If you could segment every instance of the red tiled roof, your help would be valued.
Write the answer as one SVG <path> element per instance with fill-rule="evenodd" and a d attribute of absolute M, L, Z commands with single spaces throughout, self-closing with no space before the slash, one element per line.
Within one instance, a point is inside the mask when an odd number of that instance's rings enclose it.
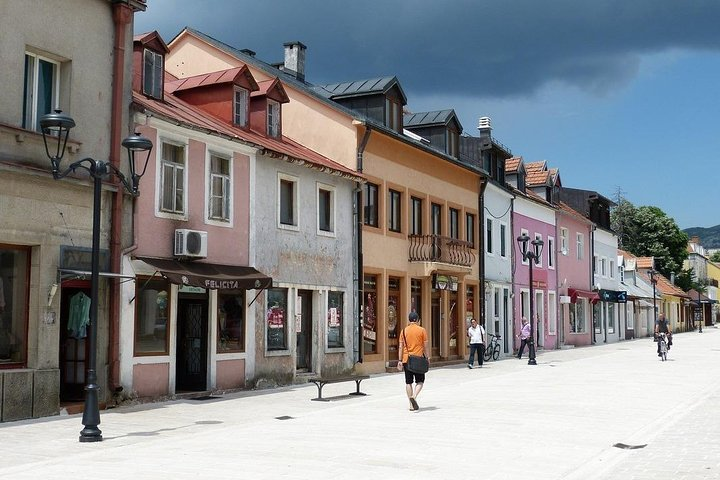
<path fill-rule="evenodd" d="M 289 102 L 289 98 L 286 93 L 284 88 L 283 88 L 282 84 L 278 78 L 270 79 L 264 81 L 258 82 L 258 90 L 251 93 L 251 97 L 263 96 L 267 95 L 269 91 L 273 89 L 277 89 L 280 97 L 280 101 L 283 103 Z"/>
<path fill-rule="evenodd" d="M 578 212 L 573 209 L 565 203 L 561 201 L 558 204 L 559 211 L 563 213 L 571 216 L 578 220 L 588 224 L 592 224 L 593 222 Z"/>
<path fill-rule="evenodd" d="M 654 257 L 637 257 L 637 267 L 640 269 L 647 269 L 654 268 Z"/>
<path fill-rule="evenodd" d="M 138 105 L 153 112 L 159 116 L 176 121 L 183 125 L 193 128 L 205 130 L 210 134 L 214 134 L 231 138 L 252 146 L 264 149 L 264 153 L 272 157 L 281 157 L 286 156 L 290 159 L 300 160 L 318 169 L 327 169 L 333 173 L 355 180 L 363 180 L 362 174 L 352 170 L 286 137 L 277 138 L 269 137 L 254 131 L 241 129 L 225 123 L 204 112 L 200 109 L 182 101 L 170 93 L 166 93 L 163 101 L 150 98 L 133 91 L 133 101 Z"/>
<path fill-rule="evenodd" d="M 526 181 L 526 185 L 531 186 L 548 185 L 549 172 L 547 171 L 531 170 L 527 170 Z"/>
<path fill-rule="evenodd" d="M 172 93 L 179 91 L 187 90 L 198 87 L 226 83 L 235 83 L 239 77 L 246 74 L 247 67 L 243 66 L 220 71 L 183 78 L 168 82 L 166 81 L 164 86 L 165 92 Z M 257 84 L 252 85 L 254 81 L 250 84 L 257 88 Z"/>
<path fill-rule="evenodd" d="M 513 157 L 511 158 L 506 160 L 505 163 L 505 172 L 508 173 L 515 173 L 518 171 L 520 164 L 523 160 L 522 157 Z"/>
<path fill-rule="evenodd" d="M 546 165 L 546 161 L 542 160 L 540 161 L 530 162 L 525 164 L 526 171 L 529 173 L 532 171 L 543 171 L 547 170 Z"/>

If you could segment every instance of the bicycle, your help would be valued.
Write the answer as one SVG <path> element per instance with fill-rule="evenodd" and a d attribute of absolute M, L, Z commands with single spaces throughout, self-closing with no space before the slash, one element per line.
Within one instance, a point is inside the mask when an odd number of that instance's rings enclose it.
<path fill-rule="evenodd" d="M 500 346 L 499 341 L 501 336 L 497 334 L 489 334 L 490 338 L 490 344 L 486 348 L 484 354 L 484 360 L 488 362 L 491 358 L 494 360 L 498 360 L 500 353 Z"/>

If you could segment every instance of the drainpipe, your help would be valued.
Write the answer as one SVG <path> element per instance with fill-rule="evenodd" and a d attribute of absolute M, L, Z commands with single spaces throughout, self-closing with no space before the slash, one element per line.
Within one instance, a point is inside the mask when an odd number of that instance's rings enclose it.
<path fill-rule="evenodd" d="M 479 315 L 484 328 L 487 329 L 488 325 L 486 321 L 486 305 L 487 299 L 485 293 L 485 255 L 484 230 L 484 194 L 488 183 L 487 179 L 481 175 L 479 179 L 478 213 L 478 246 L 479 288 L 478 297 L 481 298 Z"/>
<path fill-rule="evenodd" d="M 113 63 L 113 74 L 111 104 L 110 164 L 120 169 L 121 143 L 122 133 L 121 129 L 123 116 L 126 107 L 123 101 L 125 64 L 125 42 L 127 35 L 127 28 L 133 17 L 133 10 L 127 3 L 113 3 L 112 7 L 114 28 Z M 108 301 L 109 327 L 109 362 L 108 383 L 110 392 L 114 392 L 119 385 L 119 341 L 120 293 L 119 282 L 118 278 L 110 278 L 110 284 Z M 122 229 L 122 220 L 123 188 L 118 187 L 112 196 L 111 215 L 111 224 L 109 245 L 111 266 L 110 271 L 116 273 L 120 272 Z M 118 180 L 114 179 L 113 183 L 118 185 Z"/>
<path fill-rule="evenodd" d="M 363 221 L 361 213 L 362 205 L 362 184 L 356 181 L 355 198 L 355 209 L 354 213 L 356 229 L 357 257 L 356 262 L 357 274 L 357 293 L 358 303 L 355 310 L 358 323 L 358 335 L 357 340 L 358 350 L 356 356 L 358 363 L 363 363 L 363 329 L 360 314 L 364 299 L 363 253 L 362 233 Z M 370 126 L 363 122 L 365 129 L 363 137 L 358 147 L 356 157 L 356 169 L 361 175 L 363 171 L 363 159 L 364 151 L 370 138 L 371 130 Z M 353 123 L 360 124 L 355 121 Z"/>

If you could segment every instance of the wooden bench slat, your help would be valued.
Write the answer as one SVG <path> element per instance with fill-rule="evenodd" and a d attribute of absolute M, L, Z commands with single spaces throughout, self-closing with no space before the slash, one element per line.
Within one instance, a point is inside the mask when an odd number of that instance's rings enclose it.
<path fill-rule="evenodd" d="M 322 398 L 322 389 L 326 384 L 335 383 L 340 383 L 348 381 L 355 381 L 356 385 L 356 391 L 349 394 L 350 395 L 358 395 L 362 396 L 366 394 L 360 392 L 360 384 L 362 380 L 369 379 L 370 375 L 345 375 L 347 376 L 331 377 L 312 377 L 307 380 L 315 384 L 318 389 L 318 397 L 310 400 L 321 401 L 329 401 L 326 399 Z"/>

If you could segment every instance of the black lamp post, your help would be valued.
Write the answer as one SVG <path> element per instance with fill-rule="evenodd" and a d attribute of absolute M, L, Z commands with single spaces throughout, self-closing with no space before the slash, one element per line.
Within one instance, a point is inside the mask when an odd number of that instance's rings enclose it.
<path fill-rule="evenodd" d="M 43 116 L 40 121 L 46 152 L 51 162 L 53 177 L 57 180 L 63 178 L 78 169 L 86 170 L 94 181 L 91 275 L 91 301 L 88 330 L 90 350 L 86 373 L 85 399 L 82 422 L 85 428 L 80 432 L 80 442 L 93 442 L 102 441 L 102 433 L 98 426 L 100 424 L 96 364 L 98 302 L 101 199 L 102 179 L 114 174 L 134 197 L 139 195 L 138 187 L 140 178 L 144 175 L 152 147 L 152 142 L 136 133 L 122 141 L 122 145 L 128 150 L 130 165 L 130 179 L 126 178 L 113 164 L 86 157 L 69 165 L 64 171 L 60 171 L 60 165 L 71 128 L 75 126 L 74 120 L 57 109 L 55 112 Z M 138 152 L 147 152 L 141 172 L 137 172 L 135 155 Z M 48 141 L 50 141 L 53 148 L 49 148 Z"/>
<path fill-rule="evenodd" d="M 529 356 L 528 365 L 537 365 L 536 361 L 534 323 L 534 303 L 533 280 L 533 264 L 539 264 L 544 243 L 541 239 L 535 239 L 530 242 L 532 246 L 532 250 L 528 250 L 528 242 L 530 239 L 524 232 L 521 236 L 517 237 L 518 244 L 523 260 L 529 262 L 529 296 L 530 324 L 530 338 L 528 343 L 529 349 Z"/>
<path fill-rule="evenodd" d="M 700 295 L 700 291 L 698 289 L 697 294 L 698 307 L 699 319 L 698 317 L 699 323 L 699 328 L 698 333 L 702 333 L 702 325 L 704 320 L 703 317 L 704 317 L 702 309 L 701 299 Z"/>
<path fill-rule="evenodd" d="M 657 319 L 656 298 L 656 288 L 657 280 L 656 275 L 659 273 L 653 269 L 650 269 L 648 272 L 653 289 L 653 303 L 654 321 L 654 325 L 658 324 L 657 323 Z"/>

